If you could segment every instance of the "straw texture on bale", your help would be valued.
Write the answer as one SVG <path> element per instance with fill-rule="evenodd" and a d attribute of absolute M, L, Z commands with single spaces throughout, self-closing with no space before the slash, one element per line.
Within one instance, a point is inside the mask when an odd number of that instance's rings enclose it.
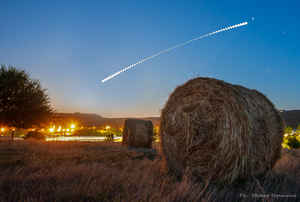
<path fill-rule="evenodd" d="M 123 137 L 122 144 L 125 145 L 132 147 L 137 147 L 150 148 L 152 147 L 153 133 L 153 125 L 151 121 L 150 120 L 132 119 L 126 119 L 124 124 L 123 133 Z"/>
<path fill-rule="evenodd" d="M 203 78 L 199 77 L 191 80 L 183 85 L 176 88 L 169 98 L 161 114 L 161 120 L 160 131 L 162 148 L 168 168 L 179 175 L 188 170 L 192 176 L 205 180 L 223 183 L 231 183 L 237 179 L 263 174 L 270 170 L 280 156 L 282 137 L 283 139 L 283 122 L 278 112 L 270 101 L 261 93 L 255 90 L 251 90 L 241 86 L 231 84 L 211 78 Z"/>

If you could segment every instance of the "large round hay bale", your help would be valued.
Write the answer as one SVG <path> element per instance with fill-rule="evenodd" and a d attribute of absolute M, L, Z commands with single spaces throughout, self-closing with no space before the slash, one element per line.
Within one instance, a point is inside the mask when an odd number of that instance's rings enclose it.
<path fill-rule="evenodd" d="M 283 134 L 283 123 L 279 114 L 270 101 L 260 92 L 235 85 L 211 78 L 195 78 L 176 88 L 169 98 L 161 114 L 161 121 L 160 132 L 163 151 L 168 167 L 177 174 L 181 175 L 187 168 L 192 175 L 202 179 L 225 183 L 230 183 L 239 178 L 244 178 L 262 174 L 271 169 L 280 155 L 281 145 Z"/>
<path fill-rule="evenodd" d="M 153 125 L 151 121 L 150 120 L 132 119 L 126 119 L 124 124 L 123 131 L 123 137 L 122 144 L 125 145 L 132 147 L 137 147 L 150 148 L 152 147 L 153 133 Z"/>

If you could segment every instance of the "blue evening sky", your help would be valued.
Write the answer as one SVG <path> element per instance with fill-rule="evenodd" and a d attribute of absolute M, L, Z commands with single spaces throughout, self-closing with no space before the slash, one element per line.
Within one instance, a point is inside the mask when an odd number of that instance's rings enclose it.
<path fill-rule="evenodd" d="M 203 1 L 165 1 L 161 0 L 117 1 L 64 1 L 0 0 L 0 64 L 10 64 L 26 70 L 32 77 L 40 80 L 43 87 L 47 89 L 56 110 L 60 112 L 83 112 L 96 113 L 108 117 L 143 116 L 159 115 L 168 97 L 175 87 L 196 76 L 213 77 L 261 91 L 280 109 L 293 109 L 300 108 L 300 11 L 300 1 L 255 1 L 217 1 L 213 0 Z M 223 27 L 239 23 L 247 20 L 250 25 L 194 42 L 187 46 L 180 48 L 139 65 L 134 68 L 103 84 L 102 79 L 126 66 L 166 48 Z"/>

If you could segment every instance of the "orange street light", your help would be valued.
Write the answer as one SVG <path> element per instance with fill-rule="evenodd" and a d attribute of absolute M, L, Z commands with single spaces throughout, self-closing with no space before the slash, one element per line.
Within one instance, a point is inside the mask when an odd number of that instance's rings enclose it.
<path fill-rule="evenodd" d="M 60 132 L 62 128 L 60 125 L 57 130 L 57 132 Z"/>
<path fill-rule="evenodd" d="M 75 129 L 76 125 L 75 124 L 71 124 L 70 127 L 71 129 Z"/>

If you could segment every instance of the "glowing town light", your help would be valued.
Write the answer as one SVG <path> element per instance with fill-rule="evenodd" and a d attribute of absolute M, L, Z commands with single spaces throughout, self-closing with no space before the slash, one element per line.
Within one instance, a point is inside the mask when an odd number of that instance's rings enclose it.
<path fill-rule="evenodd" d="M 62 128 L 60 125 L 57 130 L 57 132 L 61 132 Z"/>
<path fill-rule="evenodd" d="M 108 124 L 105 128 L 107 129 L 105 130 L 109 130 L 111 128 Z"/>
<path fill-rule="evenodd" d="M 55 128 L 49 128 L 49 132 L 52 133 L 54 132 Z"/>
<path fill-rule="evenodd" d="M 68 132 L 71 130 L 69 128 L 65 130 Z"/>
<path fill-rule="evenodd" d="M 1 127 L 1 132 L 5 132 L 6 129 L 3 127 L 2 129 Z"/>
<path fill-rule="evenodd" d="M 71 129 L 75 129 L 76 125 L 75 124 L 71 124 L 70 127 Z"/>

